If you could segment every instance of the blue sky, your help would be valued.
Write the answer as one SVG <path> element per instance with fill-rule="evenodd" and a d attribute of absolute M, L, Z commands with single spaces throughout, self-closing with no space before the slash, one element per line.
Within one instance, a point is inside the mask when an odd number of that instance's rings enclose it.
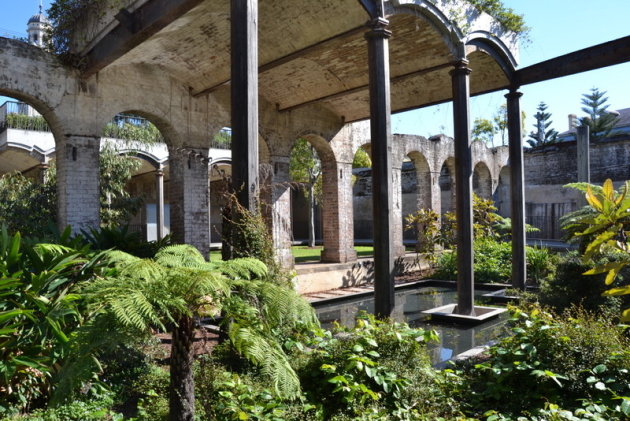
<path fill-rule="evenodd" d="M 531 28 L 530 43 L 521 47 L 520 68 L 583 48 L 630 35 L 630 0 L 609 0 L 597 2 L 589 0 L 503 0 L 506 5 L 523 14 L 527 23 Z M 546 102 L 552 115 L 554 128 L 561 132 L 567 129 L 568 123 L 567 115 L 571 113 L 581 114 L 580 106 L 581 95 L 594 87 L 607 91 L 611 109 L 630 108 L 630 62 L 620 65 L 523 87 L 522 109 L 527 113 L 526 126 L 527 133 L 532 129 L 537 105 L 541 101 Z M 417 134 L 428 136 L 440 133 L 452 134 L 452 108 L 449 103 L 437 106 L 394 115 L 392 119 L 393 132 Z M 38 10 L 39 0 L 0 0 L 0 36 L 26 36 L 26 21 Z M 503 93 L 494 93 L 475 98 L 471 102 L 471 121 L 478 117 L 490 118 L 504 101 Z M 44 9 L 49 6 L 50 0 L 44 0 Z"/>

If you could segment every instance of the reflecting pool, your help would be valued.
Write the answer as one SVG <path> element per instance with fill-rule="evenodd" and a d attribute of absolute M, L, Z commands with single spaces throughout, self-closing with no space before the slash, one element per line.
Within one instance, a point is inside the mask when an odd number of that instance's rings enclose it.
<path fill-rule="evenodd" d="M 395 320 L 407 322 L 411 326 L 437 330 L 440 337 L 440 343 L 429 346 L 433 363 L 437 365 L 446 361 L 461 353 L 477 346 L 485 345 L 507 334 L 505 324 L 509 316 L 506 312 L 496 318 L 475 326 L 466 326 L 432 322 L 430 316 L 420 313 L 432 308 L 457 302 L 456 290 L 448 287 L 432 286 L 423 286 L 415 288 L 396 290 L 396 306 L 392 316 Z M 314 304 L 319 319 L 325 328 L 330 328 L 335 321 L 345 326 L 354 326 L 356 314 L 360 311 L 373 312 L 373 296 L 369 295 L 330 303 Z M 476 302 L 483 301 L 482 295 L 492 291 L 485 289 L 479 289 L 475 291 Z"/>

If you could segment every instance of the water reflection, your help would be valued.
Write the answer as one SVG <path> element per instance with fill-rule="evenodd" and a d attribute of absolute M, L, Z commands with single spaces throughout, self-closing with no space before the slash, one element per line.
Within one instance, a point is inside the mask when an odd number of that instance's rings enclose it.
<path fill-rule="evenodd" d="M 433 287 L 426 286 L 421 288 L 401 290 L 396 293 L 396 305 L 392 316 L 395 320 L 404 321 L 413 326 L 436 330 L 440 337 L 440 343 L 429 346 L 433 363 L 438 364 L 448 360 L 459 354 L 477 346 L 483 345 L 506 334 L 505 323 L 508 317 L 506 312 L 497 318 L 473 327 L 431 322 L 429 316 L 420 313 L 421 311 L 456 302 L 456 291 L 446 287 Z M 373 312 L 374 305 L 372 296 L 369 296 L 315 307 L 323 327 L 328 328 L 336 321 L 345 326 L 354 326 L 356 314 L 360 311 Z M 475 291 L 476 301 L 482 301 L 482 295 L 491 291 L 479 289 Z"/>

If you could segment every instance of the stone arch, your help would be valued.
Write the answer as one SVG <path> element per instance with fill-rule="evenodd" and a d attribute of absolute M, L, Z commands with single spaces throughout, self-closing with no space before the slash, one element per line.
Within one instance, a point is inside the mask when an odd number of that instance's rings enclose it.
<path fill-rule="evenodd" d="M 481 161 L 475 165 L 473 172 L 473 191 L 479 196 L 485 199 L 492 199 L 493 188 L 492 181 L 492 177 L 489 168 L 485 162 Z"/>
<path fill-rule="evenodd" d="M 160 116 L 155 110 L 149 111 L 142 107 L 130 107 L 128 108 L 123 108 L 118 111 L 115 111 L 102 114 L 103 117 L 98 122 L 98 126 L 103 130 L 107 124 L 114 120 L 115 117 L 122 114 L 143 118 L 155 126 L 159 131 L 162 137 L 163 142 L 170 147 L 183 144 L 177 131 L 171 122 L 165 118 Z"/>
<path fill-rule="evenodd" d="M 353 238 L 361 240 L 373 240 L 373 226 L 372 222 L 373 218 L 372 185 L 372 169 L 362 171 L 358 170 L 353 172 L 352 196 L 353 212 Z M 371 158 L 371 144 L 369 140 L 362 139 L 353 143 L 353 161 L 359 149 L 364 149 Z"/>
<path fill-rule="evenodd" d="M 401 198 L 402 202 L 401 207 L 401 211 L 403 230 L 403 238 L 407 240 L 414 240 L 416 237 L 415 233 L 409 230 L 404 231 L 405 217 L 410 214 L 416 213 L 419 209 L 432 209 L 432 198 L 431 173 L 429 164 L 424 154 L 418 151 L 412 151 L 406 155 L 409 161 L 403 161 L 401 176 Z"/>
<path fill-rule="evenodd" d="M 500 67 L 509 80 L 512 80 L 514 71 L 515 71 L 517 65 L 517 61 L 510 49 L 501 39 L 491 32 L 483 30 L 479 30 L 468 34 L 466 41 L 467 53 L 470 53 L 471 49 L 475 48 L 480 50 L 491 56 Z"/>
<path fill-rule="evenodd" d="M 399 0 L 395 6 L 392 2 L 386 2 L 386 11 L 388 16 L 399 14 L 411 14 L 420 18 L 428 23 L 439 33 L 446 44 L 451 54 L 455 57 L 465 57 L 464 41 L 464 36 L 460 28 L 451 21 L 442 10 L 439 9 L 432 1 L 426 0 Z"/>
<path fill-rule="evenodd" d="M 455 208 L 455 161 L 454 157 L 448 157 L 443 163 L 440 169 L 439 183 L 441 198 L 441 213 L 443 214 L 447 212 L 454 212 Z"/>

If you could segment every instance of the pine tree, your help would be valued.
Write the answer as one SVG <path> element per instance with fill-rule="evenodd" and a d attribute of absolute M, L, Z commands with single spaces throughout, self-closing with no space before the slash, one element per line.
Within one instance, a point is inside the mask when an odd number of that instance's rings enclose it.
<path fill-rule="evenodd" d="M 530 133 L 528 143 L 532 147 L 534 147 L 556 143 L 558 132 L 554 129 L 550 127 L 552 123 L 551 119 L 551 113 L 547 112 L 547 106 L 544 102 L 540 102 L 535 115 L 536 122 L 534 126 L 535 130 Z"/>
<path fill-rule="evenodd" d="M 588 115 L 580 119 L 580 126 L 589 126 L 590 135 L 590 139 L 594 141 L 605 139 L 609 136 L 618 119 L 616 115 L 608 111 L 609 105 L 607 103 L 606 91 L 601 91 L 597 88 L 592 88 L 590 94 L 584 94 L 581 102 L 583 106 L 582 111 Z"/>

